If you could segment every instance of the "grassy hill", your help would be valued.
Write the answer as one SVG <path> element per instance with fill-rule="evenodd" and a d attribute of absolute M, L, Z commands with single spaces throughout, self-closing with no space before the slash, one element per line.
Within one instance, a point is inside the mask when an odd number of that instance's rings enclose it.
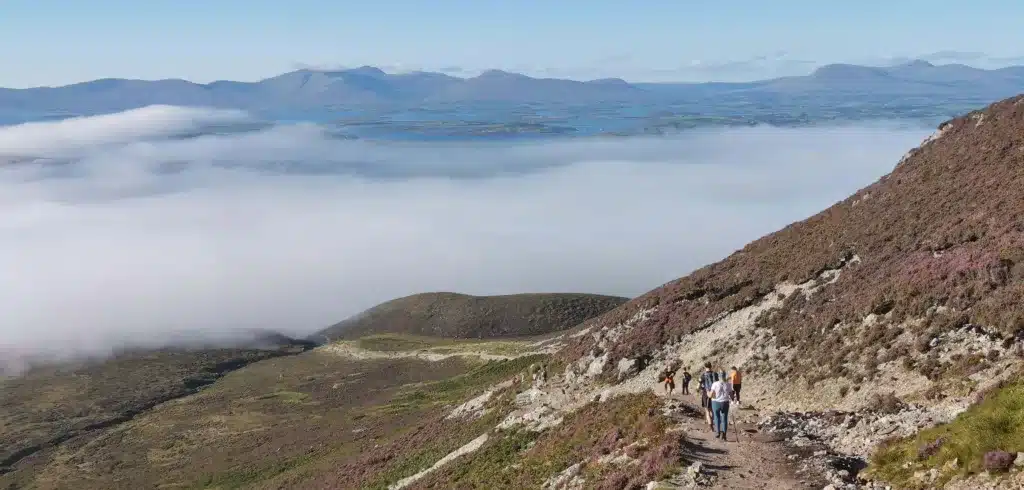
<path fill-rule="evenodd" d="M 183 372 L 175 367 L 216 356 L 212 353 L 169 352 L 115 360 L 74 370 L 40 369 L 21 379 L 4 381 L 6 414 L 40 413 L 36 420 L 4 419 L 4 429 L 22 427 L 22 432 L 4 432 L 14 441 L 34 430 L 52 432 L 37 439 L 52 439 L 55 428 L 38 427 L 38 420 L 62 420 L 73 412 L 87 410 L 121 395 L 132 401 L 163 392 L 162 401 L 123 418 L 40 447 L 0 475 L 0 487 L 99 489 L 126 488 L 370 488 L 383 489 L 417 472 L 492 429 L 515 408 L 515 395 L 528 385 L 529 366 L 545 362 L 550 355 L 532 350 L 547 341 L 454 341 L 450 339 L 385 335 L 328 345 L 296 355 L 270 358 L 231 370 L 206 387 L 181 397 L 169 398 Z M 562 435 L 512 429 L 498 446 L 489 446 L 484 467 L 455 475 L 444 473 L 425 484 L 455 479 L 480 489 L 499 479 L 513 486 L 537 486 L 548 477 L 550 458 L 571 459 L 578 451 L 587 451 L 614 427 L 650 417 L 651 423 L 630 431 L 660 440 L 668 436 L 657 416 L 648 415 L 654 397 L 620 399 L 611 411 L 596 404 L 566 426 Z M 454 408 L 486 391 L 493 393 L 469 416 L 452 417 Z M 486 465 L 510 465 L 519 460 L 518 451 L 528 451 L 529 471 L 507 474 Z M 439 357 L 419 358 L 412 356 L 426 349 Z M 58 400 L 65 413 L 52 413 Z"/>
<path fill-rule="evenodd" d="M 258 349 L 212 349 L 197 351 L 176 350 L 172 349 L 142 352 L 126 352 L 103 362 L 86 362 L 81 364 L 37 367 L 18 377 L 0 378 L 0 474 L 9 473 L 37 459 L 40 454 L 60 445 L 90 440 L 95 435 L 118 426 L 163 403 L 195 393 L 230 372 L 259 361 L 303 352 L 307 345 L 282 344 L 274 348 Z"/>
<path fill-rule="evenodd" d="M 493 296 L 475 296 L 453 293 L 423 293 L 396 299 L 374 307 L 317 333 L 313 339 L 353 339 L 375 334 L 396 333 L 438 337 L 465 338 L 492 338 L 542 335 L 574 327 L 585 320 L 606 312 L 626 302 L 627 298 L 600 295 L 557 293 L 543 294 L 524 294 Z"/>
<path fill-rule="evenodd" d="M 182 488 L 383 488 L 462 445 L 498 423 L 510 410 L 515 385 L 507 386 L 487 402 L 487 414 L 472 422 L 445 418 L 456 405 L 550 357 L 549 339 L 523 336 L 569 328 L 626 301 L 622 298 L 585 295 L 520 295 L 481 298 L 450 294 L 429 294 L 400 299 L 371 310 L 340 340 L 318 348 L 311 342 L 268 336 L 263 349 L 166 350 L 126 352 L 105 361 L 37 367 L 18 377 L 0 379 L 0 488 L 57 488 L 94 489 L 167 487 Z M 439 332 L 443 337 L 391 332 Z M 354 331 L 374 333 L 355 337 Z"/>

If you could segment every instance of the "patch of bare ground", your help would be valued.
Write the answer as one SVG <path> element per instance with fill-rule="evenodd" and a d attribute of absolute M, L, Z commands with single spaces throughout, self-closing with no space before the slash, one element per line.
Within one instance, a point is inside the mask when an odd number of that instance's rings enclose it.
<path fill-rule="evenodd" d="M 707 425 L 699 408 L 699 402 L 695 397 L 684 396 L 667 402 L 672 409 L 670 413 L 677 422 L 670 430 L 681 434 L 684 439 L 683 454 L 691 469 L 694 463 L 700 463 L 700 468 L 707 478 L 707 487 L 722 489 L 820 489 L 829 483 L 820 471 L 802 471 L 801 463 L 814 453 L 785 445 L 784 439 L 762 431 L 758 425 L 759 413 L 751 407 L 733 406 L 730 415 L 731 427 L 726 441 L 717 439 Z M 673 481 L 669 480 L 662 488 L 671 488 Z"/>
<path fill-rule="evenodd" d="M 628 298 L 587 294 L 558 293 L 522 294 L 494 296 L 475 296 L 453 293 L 423 293 L 396 299 L 379 305 L 317 333 L 313 338 L 320 340 L 354 339 L 371 335 L 390 333 L 450 338 L 497 338 L 537 336 L 571 328 L 590 318 L 597 316 L 623 304 Z"/>

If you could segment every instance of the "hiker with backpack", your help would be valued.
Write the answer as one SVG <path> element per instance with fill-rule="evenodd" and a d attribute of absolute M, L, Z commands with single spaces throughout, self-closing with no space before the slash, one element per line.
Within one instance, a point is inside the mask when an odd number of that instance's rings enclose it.
<path fill-rule="evenodd" d="M 684 396 L 690 394 L 689 388 L 689 384 L 692 380 L 692 376 L 687 368 L 685 368 L 682 375 L 682 384 L 681 391 Z"/>
<path fill-rule="evenodd" d="M 716 381 L 717 373 L 712 372 L 710 362 L 705 363 L 704 370 L 699 380 L 699 388 L 702 408 L 705 412 L 705 416 L 706 422 L 713 431 L 715 429 L 712 416 L 711 400 L 709 394 L 712 384 Z"/>
<path fill-rule="evenodd" d="M 731 396 L 732 396 L 730 385 L 725 377 L 721 377 L 711 385 L 708 395 L 710 399 L 711 410 L 713 414 L 713 429 L 716 433 L 716 438 L 724 440 L 727 440 L 728 416 Z"/>

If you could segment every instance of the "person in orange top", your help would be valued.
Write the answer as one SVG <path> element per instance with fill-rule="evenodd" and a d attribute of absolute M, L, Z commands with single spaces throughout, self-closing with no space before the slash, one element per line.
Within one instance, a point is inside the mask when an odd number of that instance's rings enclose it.
<path fill-rule="evenodd" d="M 668 396 L 671 396 L 674 390 L 675 386 L 674 377 L 675 373 L 675 369 L 672 367 L 668 367 L 663 371 L 662 376 L 662 381 L 663 381 L 665 390 Z"/>
<path fill-rule="evenodd" d="M 732 399 L 739 403 L 740 400 L 740 392 L 742 380 L 742 376 L 741 372 L 736 368 L 738 367 L 733 366 L 729 375 L 729 382 L 731 383 L 732 391 Z"/>

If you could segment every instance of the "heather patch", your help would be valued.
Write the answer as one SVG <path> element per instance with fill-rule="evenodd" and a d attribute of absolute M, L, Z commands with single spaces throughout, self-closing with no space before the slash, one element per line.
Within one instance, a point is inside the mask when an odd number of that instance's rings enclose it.
<path fill-rule="evenodd" d="M 681 463 L 679 433 L 665 432 L 671 422 L 662 413 L 660 400 L 651 393 L 618 396 L 603 402 L 591 402 L 565 417 L 561 424 L 542 433 L 515 428 L 505 431 L 496 431 L 486 445 L 475 453 L 442 469 L 416 484 L 414 488 L 540 488 L 547 481 L 576 465 L 575 470 L 567 479 L 578 478 L 584 482 L 584 488 L 596 488 L 605 480 L 625 483 L 621 488 L 636 488 L 666 475 Z"/>

